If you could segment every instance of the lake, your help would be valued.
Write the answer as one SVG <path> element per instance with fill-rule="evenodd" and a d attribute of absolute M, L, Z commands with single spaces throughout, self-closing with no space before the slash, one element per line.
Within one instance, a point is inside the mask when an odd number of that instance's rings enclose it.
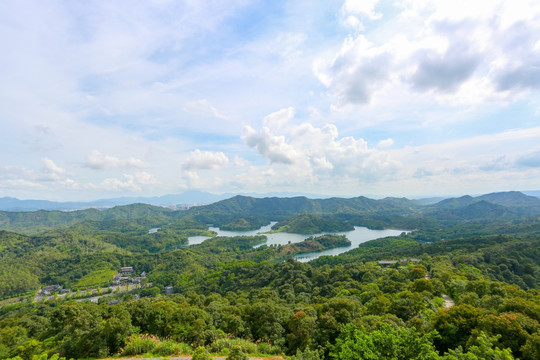
<path fill-rule="evenodd" d="M 335 234 L 346 235 L 351 242 L 351 246 L 336 248 L 319 252 L 308 253 L 300 254 L 294 257 L 299 261 L 304 262 L 309 261 L 321 256 L 328 255 L 337 255 L 355 248 L 360 244 L 367 241 L 390 236 L 399 236 L 401 233 L 409 231 L 392 229 L 378 230 L 373 230 L 363 227 L 356 227 L 356 225 L 354 230 L 346 232 L 339 232 Z M 263 234 L 269 239 L 263 245 L 284 245 L 290 243 L 301 242 L 310 236 L 314 237 L 329 233 L 322 233 L 310 235 L 282 233 L 272 233 L 270 234 Z M 220 236 L 232 237 L 237 236 L 254 236 L 271 230 L 271 227 L 277 222 L 273 222 L 256 230 L 246 231 L 231 231 L 221 230 L 216 227 L 209 227 L 209 230 L 214 231 Z M 202 236 L 193 236 L 188 238 L 188 245 L 194 245 L 199 244 L 210 237 Z M 262 246 L 263 244 L 254 246 Z"/>

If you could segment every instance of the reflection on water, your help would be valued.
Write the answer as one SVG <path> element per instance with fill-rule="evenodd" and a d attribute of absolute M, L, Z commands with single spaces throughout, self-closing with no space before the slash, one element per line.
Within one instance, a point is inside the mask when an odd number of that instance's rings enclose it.
<path fill-rule="evenodd" d="M 401 233 L 409 231 L 388 229 L 382 230 L 373 230 L 363 227 L 355 227 L 355 230 L 347 232 L 341 232 L 336 234 L 345 235 L 351 242 L 351 246 L 331 249 L 319 252 L 308 253 L 300 254 L 294 257 L 299 261 L 304 262 L 326 255 L 337 255 L 358 247 L 362 243 L 367 241 L 390 236 L 399 236 Z"/>
<path fill-rule="evenodd" d="M 210 238 L 211 237 L 203 236 L 190 236 L 192 237 L 188 237 L 188 245 L 195 245 L 200 244 L 206 240 Z"/>
<path fill-rule="evenodd" d="M 351 246 L 336 248 L 319 252 L 308 253 L 300 254 L 294 257 L 299 261 L 306 262 L 324 255 L 337 255 L 355 248 L 361 243 L 379 238 L 391 236 L 398 236 L 402 233 L 408 231 L 390 229 L 382 230 L 373 230 L 363 227 L 355 227 L 354 231 L 342 232 L 336 233 L 342 235 L 346 235 L 351 242 Z M 269 245 L 285 245 L 289 243 L 301 242 L 310 236 L 318 236 L 328 233 L 322 233 L 311 235 L 307 235 L 283 233 L 274 233 L 270 234 L 264 234 L 268 239 L 266 243 L 256 245 L 255 248 L 264 244 Z M 216 227 L 209 227 L 209 230 L 214 231 L 220 236 L 234 237 L 235 236 L 254 236 L 271 230 L 271 227 L 277 222 L 273 222 L 268 225 L 261 227 L 260 229 L 248 231 L 231 231 L 221 230 Z M 193 236 L 188 238 L 188 244 L 193 245 L 200 244 L 210 237 L 200 236 Z"/>

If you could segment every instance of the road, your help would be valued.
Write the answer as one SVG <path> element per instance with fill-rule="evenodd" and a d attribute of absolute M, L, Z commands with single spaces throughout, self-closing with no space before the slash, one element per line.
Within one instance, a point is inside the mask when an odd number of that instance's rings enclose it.
<path fill-rule="evenodd" d="M 142 286 L 138 284 L 130 284 L 126 285 L 105 287 L 100 289 L 101 293 L 99 295 L 97 289 L 92 289 L 79 291 L 78 296 L 76 292 L 65 293 L 56 295 L 56 298 L 60 299 L 64 299 L 68 294 L 73 298 L 77 297 L 77 302 L 84 301 L 88 301 L 97 302 L 100 297 L 104 297 L 113 295 L 121 292 L 125 292 L 133 290 Z M 39 302 L 46 298 L 47 300 L 51 300 L 55 299 L 55 295 L 44 296 L 40 294 L 36 294 L 34 301 Z M 86 297 L 86 295 L 95 295 L 90 297 Z"/>

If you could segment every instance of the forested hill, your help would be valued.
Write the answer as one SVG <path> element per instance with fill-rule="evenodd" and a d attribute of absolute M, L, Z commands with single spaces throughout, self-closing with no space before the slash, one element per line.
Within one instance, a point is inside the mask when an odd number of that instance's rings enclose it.
<path fill-rule="evenodd" d="M 242 196 L 239 195 L 232 198 L 220 201 L 209 205 L 197 207 L 190 210 L 195 213 L 217 213 L 242 214 L 246 213 L 253 214 L 270 214 L 278 216 L 286 216 L 309 213 L 313 214 L 360 213 L 378 212 L 402 214 L 409 214 L 421 207 L 415 202 L 405 198 L 387 198 L 380 200 L 376 200 L 361 196 L 352 198 L 311 199 L 304 197 L 282 198 L 273 197 L 269 198 L 257 198 Z"/>
<path fill-rule="evenodd" d="M 140 219 L 144 218 L 146 222 L 153 223 L 165 223 L 178 214 L 170 209 L 143 204 L 131 204 L 133 205 L 120 206 L 105 210 L 89 209 L 68 212 L 58 211 L 47 211 L 43 210 L 32 212 L 14 212 L 0 211 L 0 229 L 8 230 L 23 233 L 34 233 L 50 229 L 65 228 L 86 221 L 100 221 L 123 220 Z"/>
<path fill-rule="evenodd" d="M 512 208 L 526 208 L 540 212 L 540 198 L 532 196 L 529 196 L 517 191 L 511 191 L 507 192 L 502 192 L 486 194 L 476 197 L 472 197 L 468 195 L 457 198 L 446 199 L 428 207 L 440 209 L 452 209 L 465 207 L 475 203 L 483 201 L 502 206 Z"/>
<path fill-rule="evenodd" d="M 426 221 L 448 222 L 463 221 L 489 221 L 512 220 L 540 215 L 540 198 L 529 196 L 519 192 L 503 192 L 483 195 L 476 197 L 467 196 L 442 200 L 436 204 L 426 205 L 404 198 L 387 198 L 376 200 L 361 196 L 352 198 L 311 199 L 304 197 L 280 198 L 275 197 L 257 198 L 240 195 L 208 205 L 194 207 L 186 211 L 174 211 L 167 208 L 143 204 L 120 206 L 104 210 L 90 209 L 66 212 L 60 211 L 12 212 L 0 211 L 0 229 L 8 230 L 27 234 L 33 234 L 50 229 L 65 228 L 84 222 L 93 221 L 140 220 L 142 226 L 159 227 L 184 218 L 194 218 L 200 223 L 211 224 L 230 230 L 242 230 L 255 229 L 272 221 L 281 221 L 296 216 L 305 214 L 332 217 L 332 221 L 344 221 L 354 225 L 381 228 L 385 227 L 414 228 L 425 225 Z"/>
<path fill-rule="evenodd" d="M 0 222 L 27 232 L 47 228 L 54 229 L 30 235 L 0 230 L 0 359 L 23 360 L 73 358 L 165 357 L 197 353 L 196 358 L 231 355 L 274 356 L 292 360 L 353 359 L 423 359 L 444 360 L 511 359 L 533 360 L 540 359 L 540 217 L 521 215 L 534 213 L 537 201 L 516 192 L 453 199 L 431 206 L 422 206 L 405 199 L 372 200 L 367 198 L 312 200 L 305 198 L 278 198 L 256 199 L 242 196 L 186 211 L 173 211 L 163 208 L 137 204 L 102 211 L 1 213 Z M 323 256 L 307 263 L 293 260 L 299 254 L 351 245 L 347 235 L 329 234 L 283 245 L 265 244 L 265 235 L 221 237 L 207 227 L 210 222 L 222 228 L 250 228 L 275 219 L 273 231 L 309 233 L 346 230 L 361 224 L 412 229 L 398 236 L 372 240 L 338 256 Z M 208 236 L 203 242 L 185 246 L 190 235 Z"/>

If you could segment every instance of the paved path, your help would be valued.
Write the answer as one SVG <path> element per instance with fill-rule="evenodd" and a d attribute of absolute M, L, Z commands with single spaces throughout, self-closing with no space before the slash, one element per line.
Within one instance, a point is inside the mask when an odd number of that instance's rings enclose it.
<path fill-rule="evenodd" d="M 443 307 L 444 309 L 448 309 L 454 306 L 455 306 L 455 302 L 447 295 L 446 294 L 442 294 L 442 295 L 444 302 Z M 431 276 L 430 276 L 429 272 L 426 272 L 425 279 L 430 280 L 431 280 Z"/>
<path fill-rule="evenodd" d="M 443 306 L 444 309 L 448 309 L 454 306 L 455 304 L 455 303 L 448 295 L 444 294 L 442 294 L 442 296 L 445 302 Z"/>
<path fill-rule="evenodd" d="M 118 294 L 118 293 L 130 291 L 138 288 L 142 288 L 142 286 L 138 284 L 128 284 L 124 285 L 104 287 L 100 289 L 101 294 L 99 295 L 96 293 L 98 292 L 96 288 L 84 290 L 79 291 L 79 297 L 75 300 L 79 302 L 84 301 L 88 301 L 97 302 L 97 299 L 104 296 L 109 296 Z M 44 299 L 51 300 L 55 299 L 55 295 L 51 295 L 45 296 L 39 293 L 34 297 L 34 302 L 39 302 Z M 68 294 L 73 298 L 77 297 L 77 292 L 70 292 L 56 295 L 57 299 L 64 299 L 66 296 Z M 85 297 L 83 296 L 93 294 L 93 296 Z"/>

